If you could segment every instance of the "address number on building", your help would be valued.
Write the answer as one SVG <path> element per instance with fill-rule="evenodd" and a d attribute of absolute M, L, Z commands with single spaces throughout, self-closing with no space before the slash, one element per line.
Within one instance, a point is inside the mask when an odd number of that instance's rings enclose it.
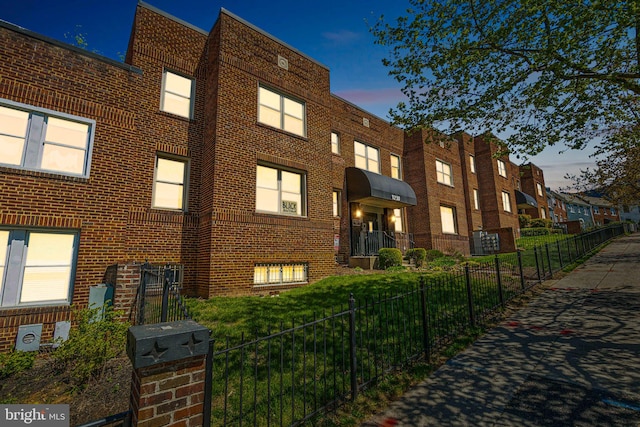
<path fill-rule="evenodd" d="M 391 196 L 392 200 L 397 201 L 401 201 L 401 197 L 398 195 L 392 194 Z"/>

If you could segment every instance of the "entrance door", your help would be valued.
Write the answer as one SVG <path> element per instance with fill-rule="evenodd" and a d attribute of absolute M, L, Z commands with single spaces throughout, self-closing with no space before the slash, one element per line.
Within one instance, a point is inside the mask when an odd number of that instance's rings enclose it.
<path fill-rule="evenodd" d="M 382 231 L 380 226 L 381 222 L 381 217 L 380 213 L 370 212 L 363 212 L 363 231 L 365 234 L 365 249 L 366 255 L 371 255 L 378 254 L 379 250 L 382 246 Z"/>

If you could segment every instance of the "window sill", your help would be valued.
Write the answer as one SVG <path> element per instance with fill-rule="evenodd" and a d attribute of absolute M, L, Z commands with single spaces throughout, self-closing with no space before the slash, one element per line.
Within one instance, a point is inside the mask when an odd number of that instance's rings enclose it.
<path fill-rule="evenodd" d="M 83 176 L 71 175 L 67 175 L 49 171 L 29 169 L 0 165 L 0 173 L 3 173 L 15 175 L 29 176 L 69 182 L 82 183 L 88 183 L 90 178 Z"/>
<path fill-rule="evenodd" d="M 287 282 L 281 283 L 261 284 L 253 284 L 253 287 L 256 288 L 278 287 L 279 287 L 295 285 L 304 285 L 308 284 L 308 281 L 301 281 L 299 282 Z"/>
<path fill-rule="evenodd" d="M 440 182 L 439 181 L 437 182 L 440 186 L 441 185 L 451 188 L 455 188 L 455 186 L 451 184 Z"/>
<path fill-rule="evenodd" d="M 168 112 L 162 110 L 158 110 L 158 114 L 159 114 L 166 117 L 181 120 L 190 123 L 195 121 L 195 119 L 186 117 L 176 114 Z"/>
<path fill-rule="evenodd" d="M 265 211 L 255 211 L 255 214 L 259 216 L 270 217 L 282 219 L 290 219 L 309 220 L 309 216 L 292 215 L 277 213 Z"/>
<path fill-rule="evenodd" d="M 303 140 L 304 141 L 309 141 L 309 140 L 308 136 L 304 136 L 300 135 L 278 128 L 259 122 L 256 122 L 256 125 L 260 127 L 274 131 L 288 136 Z"/>

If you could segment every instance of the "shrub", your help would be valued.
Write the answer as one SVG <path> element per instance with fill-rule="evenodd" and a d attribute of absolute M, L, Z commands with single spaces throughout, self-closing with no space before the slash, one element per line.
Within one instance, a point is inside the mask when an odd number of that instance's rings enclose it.
<path fill-rule="evenodd" d="M 545 235 L 550 235 L 550 229 L 546 228 L 542 228 L 538 227 L 539 228 L 531 228 L 521 229 L 520 231 L 521 237 L 546 236 Z"/>
<path fill-rule="evenodd" d="M 6 378 L 14 374 L 30 369 L 33 365 L 36 356 L 36 352 L 13 351 L 8 353 L 0 353 L 0 379 Z"/>
<path fill-rule="evenodd" d="M 548 219 L 537 218 L 532 220 L 531 219 L 530 226 L 532 228 L 551 228 L 553 223 L 552 220 Z"/>
<path fill-rule="evenodd" d="M 405 259 L 414 261 L 416 267 L 421 267 L 426 258 L 426 249 L 422 248 L 413 248 L 415 249 L 410 249 L 406 251 L 405 255 Z"/>
<path fill-rule="evenodd" d="M 436 259 L 444 257 L 444 253 L 436 249 L 431 249 L 427 251 L 426 252 L 426 260 L 427 262 L 431 262 Z"/>
<path fill-rule="evenodd" d="M 388 272 L 403 272 L 407 270 L 407 268 L 406 267 L 401 265 L 402 266 L 395 266 L 389 267 L 385 270 Z"/>
<path fill-rule="evenodd" d="M 518 218 L 519 220 L 520 228 L 528 228 L 530 227 L 531 219 L 531 215 L 525 214 L 519 214 Z"/>
<path fill-rule="evenodd" d="M 100 379 L 103 375 L 108 361 L 123 354 L 126 347 L 126 335 L 129 324 L 118 320 L 121 313 L 117 312 L 110 306 L 104 306 L 104 316 L 100 318 L 99 313 L 103 308 L 75 310 L 73 314 L 75 327 L 71 328 L 68 339 L 62 343 L 52 354 L 56 368 L 60 370 L 70 369 L 71 379 L 80 387 L 91 379 Z"/>
<path fill-rule="evenodd" d="M 379 268 L 385 270 L 390 267 L 398 266 L 402 266 L 402 254 L 400 250 L 396 248 L 382 248 L 379 252 L 379 258 L 378 260 L 379 264 Z"/>

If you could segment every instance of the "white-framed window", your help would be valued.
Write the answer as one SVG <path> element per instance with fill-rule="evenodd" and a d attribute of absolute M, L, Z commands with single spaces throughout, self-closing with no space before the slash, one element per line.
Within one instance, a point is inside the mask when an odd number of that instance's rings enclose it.
<path fill-rule="evenodd" d="M 614 208 L 610 208 L 611 216 L 615 216 L 616 215 L 615 211 L 616 212 Z"/>
<path fill-rule="evenodd" d="M 259 165 L 257 166 L 256 181 L 256 211 L 261 212 L 273 213 L 282 215 L 301 216 L 306 216 L 306 196 L 305 192 L 306 184 L 306 174 L 303 172 L 286 169 L 270 165 Z"/>
<path fill-rule="evenodd" d="M 193 118 L 193 102 L 195 90 L 195 83 L 194 79 L 177 74 L 168 70 L 164 70 L 163 75 L 161 95 L 161 104 L 160 109 L 163 111 L 183 117 L 188 118 Z"/>
<path fill-rule="evenodd" d="M 503 160 L 499 159 L 497 159 L 497 163 L 498 171 L 499 175 L 506 178 L 507 177 L 506 164 Z"/>
<path fill-rule="evenodd" d="M 541 217 L 542 219 L 546 219 L 546 210 L 543 206 L 543 208 L 541 208 Z"/>
<path fill-rule="evenodd" d="M 478 189 L 473 189 L 473 198 L 474 208 L 475 210 L 479 210 L 480 209 L 479 200 L 479 193 Z"/>
<path fill-rule="evenodd" d="M 308 265 L 300 263 L 301 264 L 256 264 L 254 267 L 254 285 L 271 285 L 298 284 L 307 283 L 308 279 Z"/>
<path fill-rule="evenodd" d="M 476 173 L 476 168 L 475 159 L 474 155 L 469 155 L 469 161 L 470 169 L 471 173 Z"/>
<path fill-rule="evenodd" d="M 95 125 L 95 121 L 66 114 L 7 101 L 0 101 L 0 164 L 21 169 L 39 170 L 68 175 L 88 177 L 89 172 Z"/>
<path fill-rule="evenodd" d="M 451 165 L 440 160 L 436 160 L 436 164 L 437 182 L 451 186 L 453 186 L 453 182 L 452 171 Z"/>
<path fill-rule="evenodd" d="M 339 134 L 335 132 L 331 132 L 331 147 L 332 153 L 336 154 L 340 154 L 340 138 Z"/>
<path fill-rule="evenodd" d="M 457 230 L 456 211 L 454 207 L 447 206 L 441 205 L 440 208 L 442 227 L 442 232 L 446 234 L 457 234 Z"/>
<path fill-rule="evenodd" d="M 573 205 L 569 205 L 569 211 L 570 213 L 574 213 L 574 207 Z"/>
<path fill-rule="evenodd" d="M 155 161 L 154 180 L 152 203 L 153 208 L 177 210 L 186 210 L 186 192 L 188 180 L 188 161 L 185 159 L 158 154 Z"/>
<path fill-rule="evenodd" d="M 503 191 L 502 192 L 502 196 L 503 210 L 506 212 L 512 212 L 510 195 L 509 192 Z"/>
<path fill-rule="evenodd" d="M 367 145 L 357 141 L 354 142 L 355 167 L 366 170 L 380 174 L 380 170 L 379 151 L 377 148 Z"/>
<path fill-rule="evenodd" d="M 599 207 L 597 206 L 593 206 L 593 209 L 595 214 L 599 214 Z"/>
<path fill-rule="evenodd" d="M 390 155 L 391 171 L 391 177 L 400 180 L 402 179 L 402 175 L 401 160 L 399 156 L 392 154 Z"/>
<path fill-rule="evenodd" d="M 400 233 L 404 231 L 403 222 L 403 213 L 402 209 L 398 208 L 397 208 L 393 210 L 393 215 L 394 231 Z"/>
<path fill-rule="evenodd" d="M 543 197 L 543 192 L 542 187 L 540 183 L 536 183 L 537 192 L 540 197 Z"/>
<path fill-rule="evenodd" d="M 341 214 L 341 192 L 338 190 L 333 190 L 333 216 L 338 218 Z"/>
<path fill-rule="evenodd" d="M 305 103 L 261 86 L 260 85 L 258 100 L 258 122 L 304 137 L 306 136 L 306 122 Z"/>
<path fill-rule="evenodd" d="M 0 307 L 7 307 L 33 305 L 43 305 L 66 304 L 71 303 L 72 285 L 78 246 L 78 232 L 19 229 L 0 229 Z"/>

